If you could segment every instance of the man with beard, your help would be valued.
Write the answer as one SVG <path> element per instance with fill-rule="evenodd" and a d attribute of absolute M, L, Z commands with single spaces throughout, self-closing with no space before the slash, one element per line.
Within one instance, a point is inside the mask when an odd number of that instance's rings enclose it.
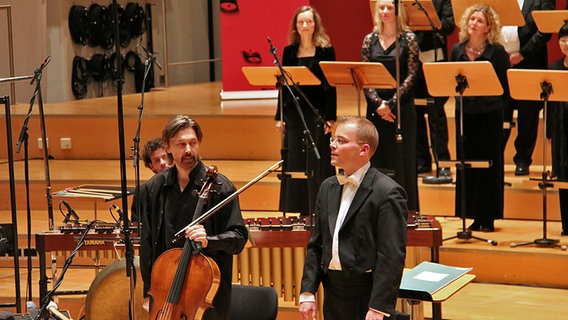
<path fill-rule="evenodd" d="M 167 250 L 183 246 L 183 241 L 172 243 L 175 234 L 184 228 L 186 237 L 202 247 L 201 253 L 215 261 L 220 270 L 220 282 L 218 291 L 213 301 L 213 308 L 206 310 L 203 319 L 228 319 L 231 294 L 232 263 L 233 255 L 241 252 L 247 240 L 247 232 L 241 213 L 238 198 L 236 198 L 206 220 L 189 228 L 185 228 L 191 221 L 199 199 L 197 195 L 206 179 L 207 166 L 202 163 L 199 152 L 203 134 L 199 124 L 187 116 L 179 115 L 166 124 L 162 132 L 162 139 L 166 152 L 173 157 L 173 166 L 157 174 L 146 183 L 146 192 L 143 206 L 141 244 L 140 253 L 141 271 L 144 282 L 144 307 L 148 310 L 163 307 L 152 304 L 152 298 L 148 293 L 152 280 L 152 268 L 158 257 Z M 217 174 L 213 186 L 202 212 L 197 213 L 198 217 L 234 193 L 237 189 L 225 176 Z M 172 281 L 172 279 L 164 279 L 161 274 L 160 281 Z"/>

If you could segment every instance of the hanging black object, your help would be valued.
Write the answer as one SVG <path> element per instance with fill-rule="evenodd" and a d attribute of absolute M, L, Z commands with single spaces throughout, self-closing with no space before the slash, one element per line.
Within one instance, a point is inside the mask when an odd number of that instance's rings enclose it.
<path fill-rule="evenodd" d="M 88 35 L 88 44 L 93 47 L 99 46 L 105 49 L 111 49 L 114 43 L 112 19 L 111 13 L 106 6 L 102 6 L 93 2 L 89 8 L 87 17 Z"/>
<path fill-rule="evenodd" d="M 140 36 L 146 32 L 147 26 L 146 21 L 147 17 L 142 6 L 138 3 L 130 2 L 126 6 L 124 15 L 125 25 L 129 30 L 131 38 L 136 38 Z"/>
<path fill-rule="evenodd" d="M 87 21 L 88 17 L 88 12 L 86 7 L 81 5 L 72 5 L 70 9 L 68 19 L 68 23 L 70 34 L 74 42 L 78 44 L 85 45 L 88 43 L 88 25 Z"/>
<path fill-rule="evenodd" d="M 72 75 L 72 91 L 76 99 L 82 99 L 86 96 L 89 82 L 91 77 L 88 68 L 88 64 L 87 60 L 79 56 L 75 56 L 73 60 Z"/>
<path fill-rule="evenodd" d="M 117 3 L 117 12 L 119 23 L 119 30 L 120 34 L 119 35 L 120 43 L 121 47 L 126 48 L 129 46 L 131 39 L 131 33 L 126 16 L 125 15 L 125 10 L 123 6 Z M 115 25 L 113 13 L 114 11 L 114 4 L 109 4 L 107 12 L 109 18 L 113 27 Z M 114 37 L 114 32 L 112 35 L 113 39 L 113 44 L 115 40 Z"/>
<path fill-rule="evenodd" d="M 124 58 L 119 52 L 118 62 L 116 57 L 117 53 L 118 52 L 113 52 L 110 56 L 108 60 L 108 62 L 110 69 L 110 78 L 113 82 L 114 81 L 118 79 L 123 79 L 124 71 Z M 118 75 L 119 65 L 121 66 L 120 70 L 121 72 L 121 76 L 119 77 Z"/>
<path fill-rule="evenodd" d="M 111 70 L 108 57 L 104 54 L 94 54 L 91 58 L 88 64 L 88 69 L 92 79 L 96 81 L 102 82 L 110 78 L 110 70 Z"/>

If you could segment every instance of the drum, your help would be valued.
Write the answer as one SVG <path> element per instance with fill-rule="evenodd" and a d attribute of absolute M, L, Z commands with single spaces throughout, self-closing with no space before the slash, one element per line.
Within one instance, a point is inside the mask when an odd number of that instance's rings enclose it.
<path fill-rule="evenodd" d="M 91 284 L 88 291 L 85 304 L 85 320 L 120 320 L 129 319 L 129 310 L 130 280 L 126 275 L 126 259 L 120 259 L 113 262 L 107 266 L 99 273 Z M 146 320 L 149 314 L 143 308 L 143 282 L 140 270 L 140 266 L 139 257 L 134 257 L 134 264 L 136 271 L 136 284 L 134 296 L 135 319 Z"/>

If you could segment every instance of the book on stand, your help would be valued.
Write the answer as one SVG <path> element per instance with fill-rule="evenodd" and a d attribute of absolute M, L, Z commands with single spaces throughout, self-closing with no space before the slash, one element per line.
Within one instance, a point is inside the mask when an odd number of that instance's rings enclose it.
<path fill-rule="evenodd" d="M 424 262 L 411 269 L 406 271 L 403 275 L 400 287 L 399 296 L 424 301 L 433 301 L 433 295 L 438 291 L 447 286 L 473 269 L 471 268 L 466 268 L 449 266 L 441 264 L 429 262 Z"/>

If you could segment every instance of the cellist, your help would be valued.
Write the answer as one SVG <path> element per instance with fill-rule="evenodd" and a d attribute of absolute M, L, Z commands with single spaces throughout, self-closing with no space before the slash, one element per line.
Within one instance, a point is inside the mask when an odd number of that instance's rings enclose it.
<path fill-rule="evenodd" d="M 173 166 L 151 178 L 146 184 L 148 191 L 144 200 L 146 210 L 142 213 L 142 223 L 140 257 L 141 271 L 144 283 L 144 308 L 148 310 L 154 307 L 148 294 L 150 288 L 153 264 L 162 253 L 171 248 L 183 246 L 183 241 L 172 243 L 175 233 L 181 230 L 191 222 L 198 202 L 198 193 L 206 178 L 207 168 L 201 160 L 199 151 L 204 134 L 196 121 L 185 115 L 177 115 L 165 125 L 162 132 L 162 139 L 167 153 L 173 157 Z M 201 245 L 201 253 L 215 261 L 220 270 L 220 282 L 218 290 L 213 301 L 213 308 L 207 309 L 203 319 L 228 319 L 231 295 L 232 255 L 240 253 L 244 247 L 247 240 L 247 231 L 243 221 L 238 199 L 236 198 L 201 224 L 195 225 L 186 231 L 185 237 Z M 225 176 L 218 174 L 207 201 L 203 209 L 207 210 L 235 192 L 236 188 Z"/>

